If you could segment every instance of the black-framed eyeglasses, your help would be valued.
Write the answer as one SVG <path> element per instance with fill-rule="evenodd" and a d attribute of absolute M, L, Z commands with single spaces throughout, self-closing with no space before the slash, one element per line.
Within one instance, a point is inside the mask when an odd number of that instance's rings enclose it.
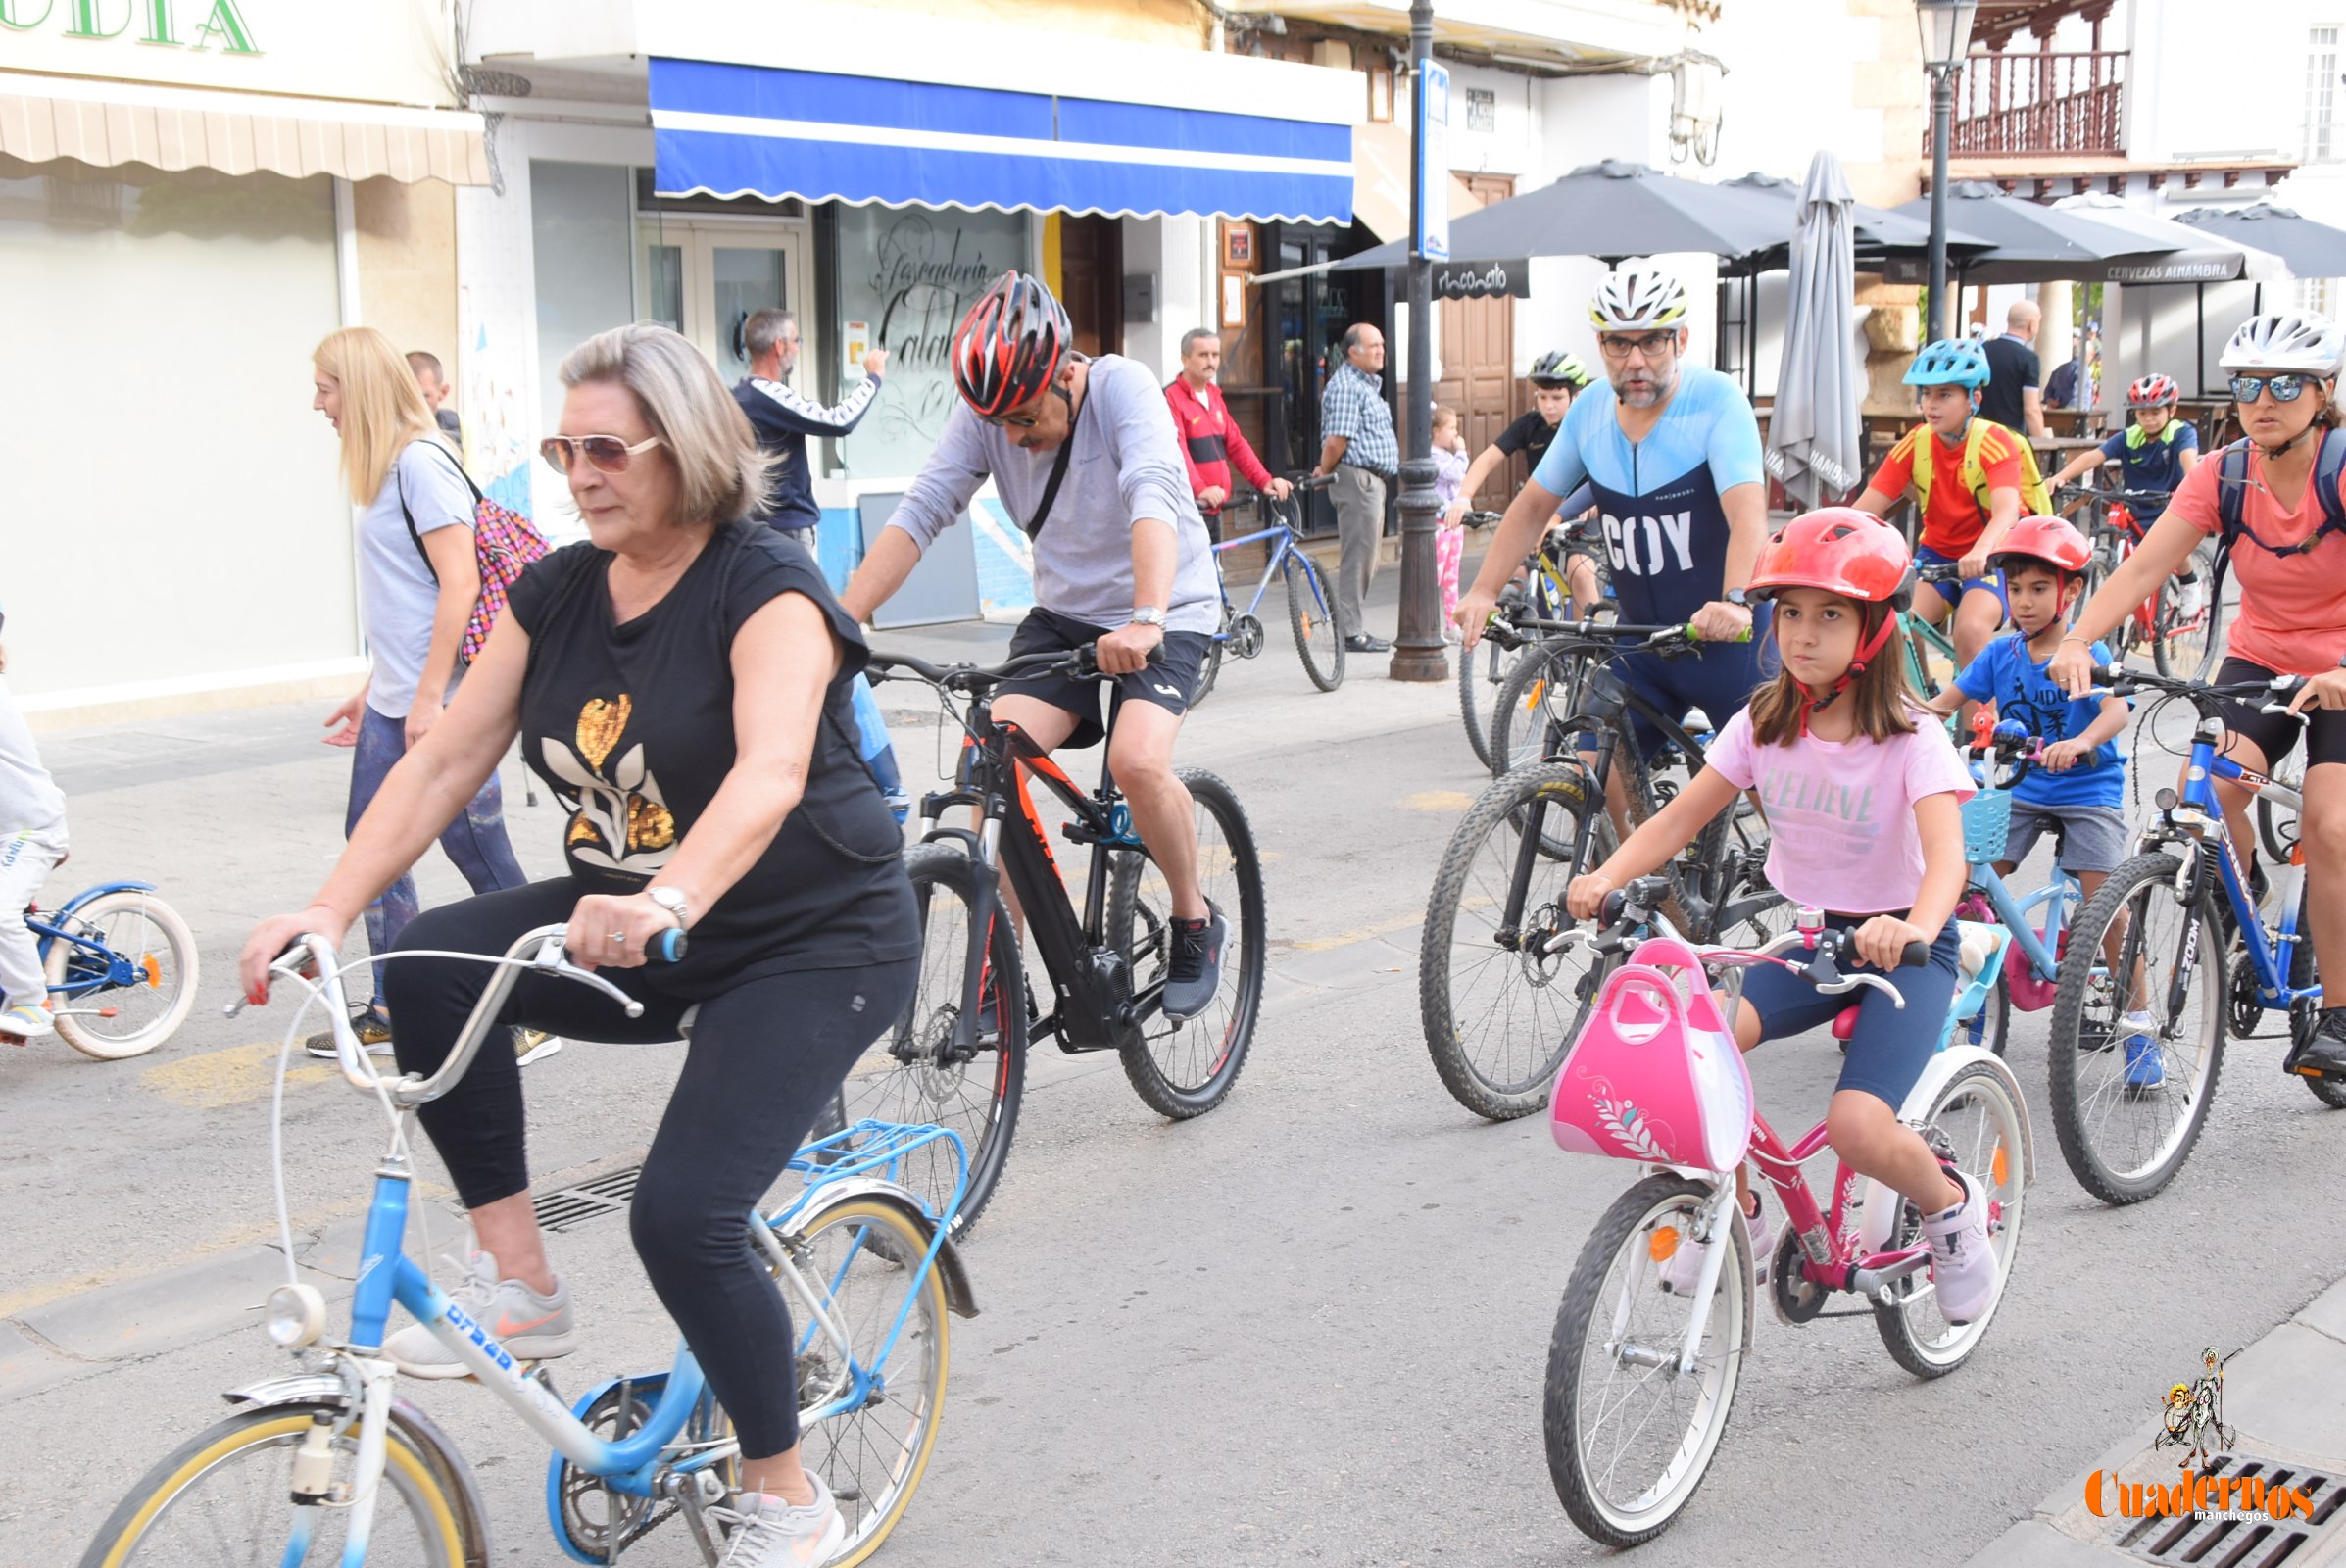
<path fill-rule="evenodd" d="M 625 472 L 636 456 L 661 443 L 661 438 L 654 436 L 632 445 L 616 435 L 594 435 L 575 437 L 555 435 L 544 438 L 538 450 L 546 462 L 559 472 L 568 474 L 573 461 L 582 456 L 590 466 L 603 473 L 613 474 Z"/>
<path fill-rule="evenodd" d="M 2269 391 L 2276 403 L 2286 404 L 2295 402 L 2317 378 L 2303 373 L 2281 373 L 2268 376 L 2234 375 L 2229 379 L 2229 389 L 2234 402 L 2244 406 L 2255 403 L 2261 393 Z"/>
<path fill-rule="evenodd" d="M 1599 349 L 1610 360 L 1626 360 L 1634 349 L 1649 360 L 1675 354 L 1677 347 L 1677 332 L 1665 330 L 1635 335 L 1613 333 L 1601 334 L 1598 339 Z"/>

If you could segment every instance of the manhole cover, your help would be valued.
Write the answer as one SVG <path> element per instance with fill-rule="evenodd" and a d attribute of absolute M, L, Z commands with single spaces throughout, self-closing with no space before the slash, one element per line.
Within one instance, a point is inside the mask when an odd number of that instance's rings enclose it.
<path fill-rule="evenodd" d="M 539 1194 L 533 1204 L 541 1229 L 548 1231 L 564 1231 L 601 1217 L 621 1212 L 631 1198 L 641 1172 L 641 1166 L 629 1166 L 570 1187 Z"/>
<path fill-rule="evenodd" d="M 2134 1557 L 2157 1564 L 2188 1564 L 2200 1568 L 2267 1568 L 2307 1559 L 2311 1544 L 2346 1515 L 2346 1479 L 2305 1467 L 2251 1455 L 2219 1455 L 2204 1473 L 2208 1480 L 2199 1493 L 2209 1505 L 2205 1512 L 2134 1517 L 2124 1525 L 2114 1544 Z M 2279 1488 L 2304 1496 L 2311 1512 L 2298 1510 L 2293 1501 L 2280 1519 L 2267 1506 L 2252 1506 L 2260 1497 L 2269 1498 Z M 2142 1502 L 2156 1490 L 2172 1496 L 2177 1483 L 2139 1483 Z M 2135 1484 L 2127 1484 L 2122 1507 L 2134 1500 Z"/>

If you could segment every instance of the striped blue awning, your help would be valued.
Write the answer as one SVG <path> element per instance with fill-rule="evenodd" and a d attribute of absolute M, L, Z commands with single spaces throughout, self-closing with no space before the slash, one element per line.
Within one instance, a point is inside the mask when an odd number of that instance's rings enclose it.
<path fill-rule="evenodd" d="M 656 186 L 662 197 L 697 194 L 1144 216 L 1173 213 L 1348 223 L 1352 213 L 1353 173 L 1349 126 L 1278 118 L 656 57 L 650 61 L 650 102 L 656 141 Z"/>

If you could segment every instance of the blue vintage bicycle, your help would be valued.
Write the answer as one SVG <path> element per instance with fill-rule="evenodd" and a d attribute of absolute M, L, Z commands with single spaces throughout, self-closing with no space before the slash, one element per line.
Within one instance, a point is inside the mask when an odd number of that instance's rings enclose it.
<path fill-rule="evenodd" d="M 1284 503 L 1259 494 L 1255 502 L 1272 520 L 1269 527 L 1216 544 L 1218 577 L 1221 556 L 1241 547 L 1267 541 L 1264 567 L 1243 612 L 1235 607 L 1226 582 L 1221 585 L 1221 623 L 1207 652 L 1190 704 L 1194 707 L 1210 695 L 1226 653 L 1250 661 L 1262 652 L 1268 633 L 1257 611 L 1274 578 L 1284 578 L 1290 626 L 1306 675 L 1319 690 L 1330 693 L 1342 685 L 1346 651 L 1338 630 L 1332 595 L 1311 558 L 1300 548 L 1299 506 L 1292 497 Z M 1297 489 L 1324 488 L 1327 480 L 1296 479 Z"/>
<path fill-rule="evenodd" d="M 183 1445 L 144 1476 L 99 1530 L 81 1568 L 175 1568 L 231 1562 L 423 1568 L 478 1568 L 491 1560 L 482 1503 L 462 1455 L 427 1415 L 395 1395 L 396 1369 L 380 1350 L 392 1302 L 403 1305 L 554 1450 L 544 1494 L 556 1544 L 574 1561 L 606 1564 L 658 1526 L 680 1516 L 707 1563 L 718 1562 L 722 1523 L 737 1494 L 739 1447 L 688 1347 L 663 1370 L 602 1382 L 566 1405 L 544 1369 L 518 1360 L 446 1297 L 402 1250 L 413 1183 L 408 1136 L 415 1107 L 439 1096 L 466 1071 L 514 981 L 524 972 L 555 975 L 607 992 L 635 1016 L 641 1004 L 563 956 L 562 925 L 525 934 L 501 959 L 450 1058 L 429 1079 L 382 1077 L 351 1032 L 333 947 L 308 936 L 275 968 L 310 989 L 281 1059 L 272 1144 L 289 1282 L 269 1295 L 265 1318 L 270 1339 L 299 1357 L 299 1372 L 230 1392 L 236 1413 Z M 904 1514 L 934 1447 L 949 1363 L 948 1314 L 975 1315 L 967 1275 L 946 1231 L 959 1192 L 937 1214 L 891 1179 L 905 1156 L 941 1141 L 959 1157 L 958 1138 L 933 1127 L 864 1121 L 808 1144 L 791 1162 L 805 1189 L 750 1229 L 793 1309 L 805 1463 L 826 1475 L 849 1531 L 833 1565 L 864 1562 Z M 342 1076 L 377 1101 L 392 1128 L 368 1215 L 347 1338 L 328 1341 L 323 1296 L 295 1275 L 281 1163 L 282 1067 L 311 1004 L 332 1019 Z"/>
<path fill-rule="evenodd" d="M 120 1059 L 146 1054 L 167 1040 L 186 1018 L 196 995 L 199 972 L 198 946 L 186 922 L 143 882 L 120 881 L 88 888 L 52 912 L 28 906 L 24 919 L 35 938 L 44 970 L 56 1031 L 71 1047 L 99 1059 Z"/>
<path fill-rule="evenodd" d="M 2062 1153 L 2082 1186 L 2107 1203 L 2134 1203 L 2157 1193 L 2182 1169 L 2205 1124 L 2223 1062 L 2227 1025 L 2245 1035 L 2269 1009 L 2287 1013 L 2290 1048 L 2280 1066 L 2288 1073 L 2319 1023 L 2322 992 L 2307 932 L 2303 855 L 2292 845 L 2269 866 L 2273 886 L 2262 897 L 2245 870 L 2213 786 L 2217 778 L 2235 782 L 2271 810 L 2299 811 L 2299 792 L 2221 754 L 2225 700 L 2282 711 L 2300 682 L 2294 676 L 2224 687 L 2111 666 L 2095 676 L 2121 696 L 2142 688 L 2189 705 L 2198 712 L 2180 790 L 2159 789 L 2156 814 L 2139 836 L 2136 854 L 2114 872 L 2078 914 L 2070 950 L 2083 959 L 2064 963 L 2049 1033 L 2050 1097 Z M 2299 1075 L 2325 1105 L 2346 1109 L 2346 1085 L 2309 1072 Z M 2120 952 L 2115 964 L 2101 956 L 2106 941 Z"/>

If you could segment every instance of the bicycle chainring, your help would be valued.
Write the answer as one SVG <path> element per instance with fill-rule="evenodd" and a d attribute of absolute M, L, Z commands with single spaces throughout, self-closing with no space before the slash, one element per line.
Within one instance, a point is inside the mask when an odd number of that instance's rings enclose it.
<path fill-rule="evenodd" d="M 661 1504 L 612 1490 L 604 1479 L 585 1472 L 572 1461 L 562 1460 L 558 1474 L 561 1525 L 572 1544 L 589 1560 L 615 1561 L 622 1550 L 678 1511 L 673 1503 Z M 588 1430 L 606 1441 L 616 1441 L 640 1429 L 652 1414 L 652 1406 L 634 1387 L 624 1381 L 610 1388 L 590 1405 L 582 1420 Z"/>
<path fill-rule="evenodd" d="M 2253 961 L 2244 951 L 2235 957 L 2230 974 L 2227 1024 L 2234 1039 L 2256 1039 L 2267 1009 L 2261 1000 L 2260 988 Z"/>
<path fill-rule="evenodd" d="M 1239 614 L 1232 623 L 1229 633 L 1230 651 L 1239 657 L 1250 660 L 1258 656 L 1264 647 L 1265 633 L 1263 622 L 1251 612 Z"/>
<path fill-rule="evenodd" d="M 1805 1275 L 1803 1268 L 1806 1256 L 1799 1234 L 1786 1224 L 1777 1247 L 1772 1265 L 1771 1299 L 1778 1316 L 1788 1325 L 1797 1326 L 1811 1322 L 1821 1314 L 1832 1294 Z"/>

